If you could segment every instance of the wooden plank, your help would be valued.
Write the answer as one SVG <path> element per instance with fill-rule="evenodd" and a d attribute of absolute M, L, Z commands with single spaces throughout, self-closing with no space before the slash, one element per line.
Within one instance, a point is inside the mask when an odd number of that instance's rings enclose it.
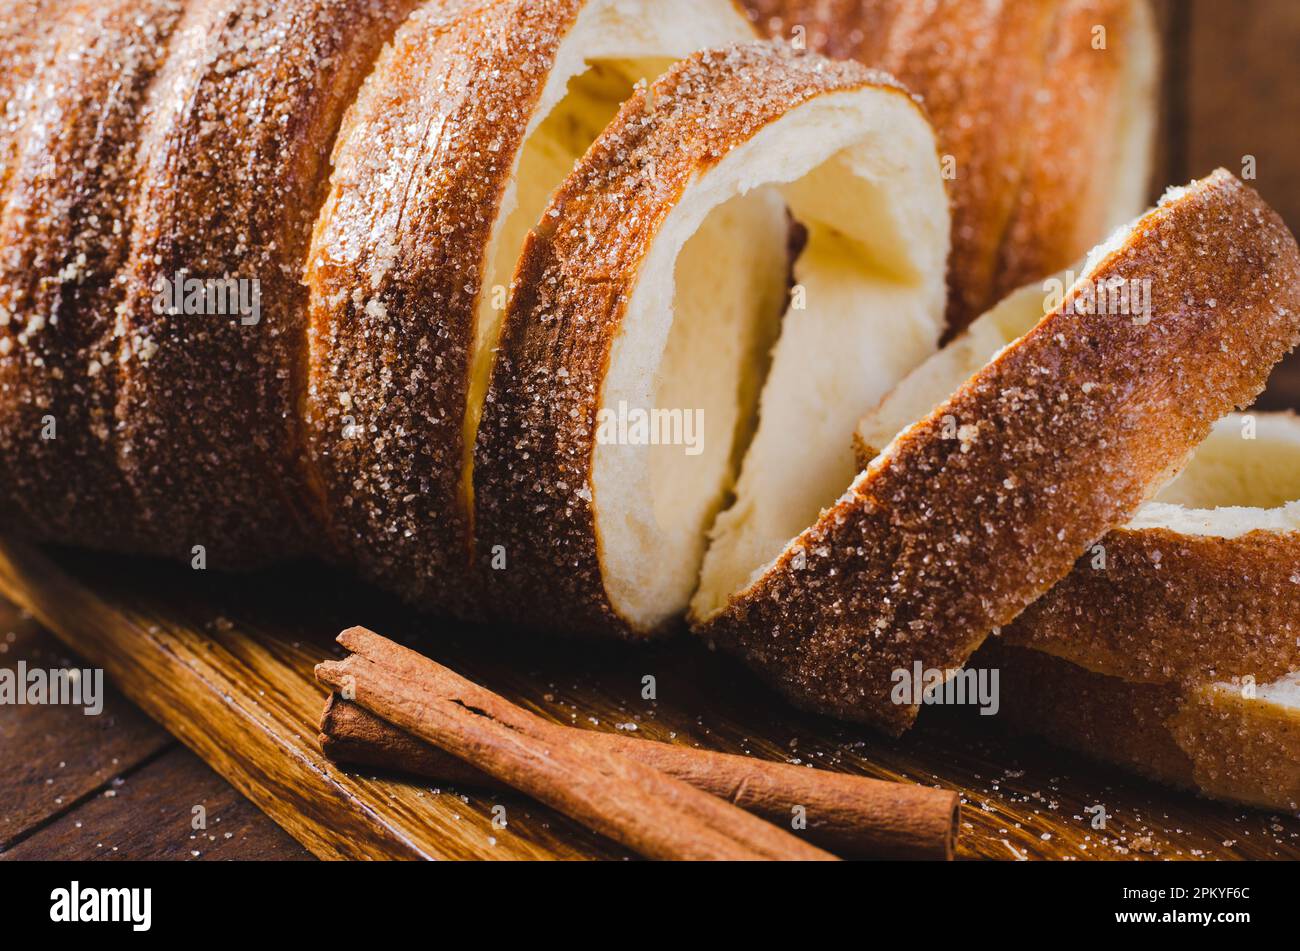
<path fill-rule="evenodd" d="M 157 860 L 310 860 L 311 855 L 187 750 L 175 746 L 137 771 L 113 783 L 73 811 L 58 818 L 0 857 L 10 860 L 82 860 L 105 859 Z"/>
<path fill-rule="evenodd" d="M 175 744 L 169 735 L 132 706 L 110 685 L 106 685 L 102 713 L 87 717 L 80 707 L 45 705 L 0 705 L 0 746 L 5 764 L 0 774 L 0 853 L 34 829 L 75 808 L 78 803 L 113 779 Z M 0 600 L 0 664 L 13 670 L 23 661 L 32 669 L 87 668 L 82 658 L 69 655 L 67 649 L 29 617 L 23 617 L 15 607 Z"/>
<path fill-rule="evenodd" d="M 688 640 L 636 650 L 617 644 L 572 644 L 441 625 L 420 618 L 344 577 L 298 568 L 226 579 L 154 563 L 62 553 L 55 559 L 13 542 L 0 544 L 0 589 L 31 608 L 45 624 L 106 666 L 127 695 L 143 706 L 312 852 L 322 857 L 613 858 L 623 853 L 561 817 L 517 797 L 465 796 L 396 778 L 349 773 L 324 761 L 316 748 L 314 725 L 324 699 L 310 677 L 315 661 L 335 654 L 331 639 L 340 628 L 361 622 L 411 645 L 545 717 L 594 729 L 634 729 L 644 737 L 958 790 L 964 794 L 962 858 L 1300 858 L 1300 821 L 1201 801 L 1079 760 L 1040 743 L 1004 736 L 983 717 L 929 710 L 921 728 L 901 741 L 886 741 L 862 729 L 794 712 L 730 661 Z M 1086 808 L 1100 803 L 1110 818 L 1106 830 L 1093 830 Z M 642 700 L 643 677 L 653 675 L 658 699 Z M 506 829 L 492 827 L 491 806 L 505 806 Z"/>
<path fill-rule="evenodd" d="M 80 708 L 45 705 L 0 705 L 0 744 L 6 767 L 0 771 L 0 858 L 91 859 L 101 856 L 101 844 L 88 840 L 91 828 L 104 828 L 98 820 L 107 805 L 117 804 L 109 817 L 114 837 L 135 842 L 131 857 L 158 858 L 179 854 L 150 810 L 124 807 L 120 787 L 128 782 L 136 803 L 143 789 L 160 810 L 179 808 L 188 817 L 191 804 L 198 803 L 225 820 L 224 831 L 238 828 L 238 834 L 221 837 L 221 858 L 310 857 L 300 846 L 107 683 L 101 713 L 87 717 Z M 31 669 L 84 669 L 88 666 L 31 618 L 0 599 L 0 663 L 14 670 L 21 661 Z"/>

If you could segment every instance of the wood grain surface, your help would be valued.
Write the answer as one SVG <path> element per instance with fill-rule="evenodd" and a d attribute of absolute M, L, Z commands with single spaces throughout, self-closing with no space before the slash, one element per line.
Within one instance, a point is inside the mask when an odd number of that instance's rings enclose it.
<path fill-rule="evenodd" d="M 0 589 L 112 678 L 119 688 L 312 852 L 324 858 L 624 858 L 623 850 L 544 808 L 518 796 L 482 794 L 339 768 L 321 757 L 314 738 L 324 695 L 311 676 L 314 662 L 339 653 L 331 641 L 338 630 L 362 620 L 549 719 L 590 729 L 630 731 L 664 741 L 954 789 L 964 796 L 960 858 L 1300 858 L 1300 820 L 1216 804 L 1151 785 L 1036 742 L 1003 735 L 994 719 L 930 709 L 917 731 L 898 742 L 822 718 L 797 714 L 733 663 L 686 639 L 641 650 L 619 645 L 552 642 L 426 622 L 347 578 L 302 567 L 233 578 L 152 563 L 66 552 L 50 555 L 11 541 L 0 545 Z M 1100 804 L 1109 818 L 1105 830 L 1094 829 L 1087 808 Z M 657 700 L 641 700 L 643 677 L 654 676 Z M 506 828 L 493 826 L 492 806 L 505 806 Z"/>
<path fill-rule="evenodd" d="M 311 858 L 307 851 L 111 686 L 107 684 L 102 713 L 88 717 L 77 707 L 45 705 L 0 705 L 0 744 L 5 766 L 0 775 L 0 859 L 116 859 Z M 30 617 L 0 599 L 0 663 L 8 667 L 85 669 L 88 665 Z M 203 807 L 202 829 L 195 829 L 194 807 Z"/>
<path fill-rule="evenodd" d="M 78 808 L 47 822 L 3 853 L 3 860 L 80 860 L 90 858 L 144 860 L 304 860 L 313 856 L 187 750 L 175 744 L 127 775 L 115 778 L 105 789 L 85 800 Z M 204 812 L 196 817 L 193 808 L 201 807 Z"/>

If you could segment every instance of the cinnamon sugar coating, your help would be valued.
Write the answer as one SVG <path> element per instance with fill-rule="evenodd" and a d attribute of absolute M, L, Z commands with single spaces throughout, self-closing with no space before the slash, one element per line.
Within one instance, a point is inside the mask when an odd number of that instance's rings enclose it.
<path fill-rule="evenodd" d="M 342 116 L 383 45 L 411 6 L 410 0 L 191 0 L 173 41 L 164 69 L 150 92 L 121 321 L 118 460 L 139 502 L 154 550 L 186 558 L 195 545 L 205 546 L 208 567 L 241 567 L 319 549 L 313 498 L 303 473 L 302 394 L 305 383 L 306 288 L 300 282 L 311 230 L 326 193 L 330 151 Z M 247 303 L 260 296 L 260 313 L 158 313 L 158 289 L 179 275 L 184 279 L 240 281 Z"/>
<path fill-rule="evenodd" d="M 1033 650 L 990 644 L 979 653 L 977 662 L 1000 668 L 1003 717 L 1016 730 L 1041 736 L 1100 761 L 1118 764 L 1150 779 L 1197 792 L 1210 798 L 1288 812 L 1300 811 L 1300 712 L 1293 706 L 1248 696 L 1229 682 L 1192 688 L 1173 684 L 1137 684 L 1085 670 L 1063 660 Z"/>
<path fill-rule="evenodd" d="M 1300 667 L 1300 534 L 1260 531 L 1233 538 L 1187 535 L 1169 530 L 1120 528 L 1103 538 L 1107 569 L 1095 570 L 1092 554 L 1085 554 L 1068 576 L 1032 606 L 1003 633 L 1007 643 L 1059 654 L 1086 668 L 1144 682 L 1193 684 L 1250 675 L 1263 684 Z"/>
<path fill-rule="evenodd" d="M 9 204 L 9 185 L 19 159 L 19 152 L 37 88 L 34 76 L 39 75 L 52 52 L 51 27 L 62 0 L 13 0 L 0 8 L 0 62 L 5 66 L 0 72 L 0 210 Z M 13 443 L 22 438 L 17 432 L 10 432 L 7 424 L 0 436 L 0 524 L 32 531 L 35 527 L 27 517 L 22 501 L 22 467 L 13 451 Z M 7 300 L 8 292 L 0 281 L 0 403 L 9 408 L 23 399 L 22 360 L 14 355 L 19 329 Z M 9 257 L 0 245 L 0 267 Z"/>
<path fill-rule="evenodd" d="M 121 270 L 129 252 L 129 223 L 134 202 L 139 134 L 147 120 L 146 93 L 165 56 L 167 41 L 182 12 L 180 0 L 110 0 L 67 5 L 50 25 L 51 37 L 20 140 L 0 224 L 0 303 L 10 314 L 9 340 L 0 370 L 11 396 L 0 403 L 0 453 L 12 469 L 28 532 L 38 537 L 94 547 L 141 548 L 140 516 L 116 460 L 118 368 L 117 307 L 123 296 Z"/>
<path fill-rule="evenodd" d="M 512 1 L 490 4 L 431 4 L 417 11 L 401 28 L 351 110 L 340 136 L 331 191 L 316 231 L 306 277 L 311 293 L 309 386 L 305 407 L 312 460 L 325 501 L 324 516 L 338 547 L 370 578 L 423 605 L 470 617 L 479 612 L 480 597 L 473 580 L 471 526 L 461 486 L 463 438 L 476 314 L 485 279 L 486 249 L 527 131 L 559 48 L 583 5 L 581 0 Z"/>
<path fill-rule="evenodd" d="M 1027 149 L 1021 167 L 1015 206 L 999 246 L 990 304 L 1021 287 L 1073 265 L 1115 225 L 1109 194 L 1118 185 L 1114 179 L 1123 111 L 1143 108 L 1143 104 L 1128 101 L 1136 94 L 1124 86 L 1126 72 L 1143 52 L 1138 49 L 1139 7 L 1148 0 L 1060 0 L 1048 45 L 1042 79 L 1026 108 Z M 1107 49 L 1093 48 L 1096 28 L 1105 27 Z"/>

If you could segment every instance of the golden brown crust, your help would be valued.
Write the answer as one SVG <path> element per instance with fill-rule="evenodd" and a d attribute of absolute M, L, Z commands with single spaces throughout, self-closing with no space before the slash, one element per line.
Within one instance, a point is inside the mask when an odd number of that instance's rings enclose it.
<path fill-rule="evenodd" d="M 1094 673 L 1037 651 L 989 644 L 977 656 L 976 663 L 1000 670 L 1000 714 L 1014 729 L 1041 736 L 1101 761 L 1115 763 L 1159 782 L 1197 791 L 1212 798 L 1292 812 L 1300 810 L 1300 709 L 1249 696 L 1227 684 L 1185 690 L 1173 685 L 1136 684 Z"/>
<path fill-rule="evenodd" d="M 1220 512 L 1227 534 L 1213 534 L 1216 513 L 1191 510 L 1162 501 L 1158 509 L 1144 510 L 1136 521 L 1110 533 L 1078 559 L 1072 572 L 1014 621 L 1002 634 L 1006 643 L 1045 651 L 1098 673 L 1141 682 L 1203 684 L 1225 677 L 1254 676 L 1261 684 L 1300 667 L 1300 531 L 1288 528 L 1287 509 L 1250 509 L 1250 486 L 1261 458 L 1241 443 L 1242 468 L 1230 484 L 1242 488 L 1213 497 L 1213 505 L 1236 507 L 1236 513 Z M 1220 429 L 1258 422 L 1272 434 L 1259 445 L 1300 434 L 1300 418 L 1286 412 L 1225 419 Z M 869 416 L 854 437 L 859 468 L 865 469 L 877 455 L 884 441 L 877 418 Z M 1210 530 L 1200 534 L 1160 526 L 1180 519 L 1210 523 Z M 1278 490 L 1269 498 L 1280 507 L 1287 498 Z M 1032 286 L 1021 293 L 1041 299 Z M 1200 466 L 1195 459 L 1184 479 Z"/>
<path fill-rule="evenodd" d="M 1114 226 L 1113 176 L 1121 143 L 1121 119 L 1126 109 L 1154 108 L 1153 104 L 1137 101 L 1125 86 L 1126 74 L 1143 55 L 1155 55 L 1136 48 L 1141 44 L 1157 42 L 1154 37 L 1140 35 L 1139 5 L 1147 0 L 1064 0 L 1058 7 L 1044 80 L 1030 104 L 1026 122 L 1031 147 L 1027 152 L 1013 215 L 1001 247 L 990 304 L 1015 290 L 1074 264 Z M 1094 30 L 1105 28 L 1105 49 L 1093 48 Z M 1136 214 L 1137 208 L 1121 211 L 1122 215 Z"/>
<path fill-rule="evenodd" d="M 868 65 L 877 65 L 887 44 L 890 25 L 901 10 L 898 0 L 742 0 L 750 18 L 765 36 L 792 42 L 803 42 L 808 50 L 840 59 L 854 59 Z"/>
<path fill-rule="evenodd" d="M 999 721 L 1018 731 L 1041 736 L 1067 748 L 1128 768 L 1146 777 L 1183 788 L 1194 788 L 1192 762 L 1171 734 L 1168 724 L 1182 706 L 1183 693 L 1174 686 L 1134 684 L 1088 672 L 1064 661 L 1038 652 L 1005 646 L 992 639 L 972 659 L 972 665 L 999 671 Z"/>
<path fill-rule="evenodd" d="M 1122 529 L 1111 532 L 1100 542 L 1105 566 L 1091 553 L 1083 555 L 1069 576 L 1024 612 L 1004 634 L 1005 642 L 1055 654 L 1090 670 L 1142 682 L 1195 684 L 1248 675 L 1264 684 L 1300 666 L 1300 533 L 1254 532 L 1235 538 L 1192 536 L 1165 529 Z"/>
<path fill-rule="evenodd" d="M 309 388 L 306 407 L 312 461 L 326 500 L 326 516 L 337 542 L 368 576 L 420 603 L 473 615 L 479 606 L 472 584 L 471 531 L 461 486 L 463 435 L 473 342 L 488 243 L 528 128 L 564 37 L 575 22 L 583 0 L 428 5 L 408 19 L 381 60 L 341 133 L 331 192 L 314 236 L 307 277 L 311 291 Z"/>
<path fill-rule="evenodd" d="M 1249 189 L 1223 171 L 1172 196 L 1137 223 L 1122 245 L 1099 262 L 1092 280 L 1150 280 L 1152 316 L 1147 324 L 1129 317 L 1082 313 L 1068 301 L 906 433 L 756 582 L 700 632 L 741 655 L 799 704 L 902 733 L 914 720 L 918 707 L 890 703 L 891 676 L 896 669 L 960 667 L 991 630 L 1005 625 L 1068 573 L 1079 553 L 1109 530 L 1124 525 L 1228 410 L 1249 403 L 1262 389 L 1269 370 L 1300 338 L 1300 251 L 1282 221 Z M 955 419 L 963 438 L 944 438 Z"/>
<path fill-rule="evenodd" d="M 1024 118 L 1033 104 L 1033 94 L 1043 80 L 1056 0 L 1018 0 L 1008 3 L 971 4 L 966 0 L 941 0 L 929 3 L 907 3 L 894 15 L 880 60 L 870 63 L 896 75 L 922 96 L 939 135 L 941 151 L 955 159 L 950 189 L 953 213 L 953 251 L 950 259 L 948 320 L 950 332 L 962 329 L 996 301 L 998 254 L 1021 191 L 1021 172 L 1032 147 L 1031 128 Z"/>
<path fill-rule="evenodd" d="M 1194 779 L 1198 789 L 1213 798 L 1242 802 L 1264 808 L 1300 813 L 1300 709 L 1244 696 L 1239 688 L 1221 684 L 1191 692 L 1181 709 L 1169 724 L 1171 734 L 1193 763 Z"/>
<path fill-rule="evenodd" d="M 590 482 L 598 403 L 611 349 L 642 262 L 662 223 L 691 180 L 795 107 L 825 94 L 871 87 L 907 95 L 892 79 L 850 63 L 837 63 L 765 43 L 698 54 L 672 68 L 649 92 L 642 91 L 629 101 L 555 196 L 540 226 L 529 236 L 516 278 L 516 295 L 508 312 L 476 452 L 476 516 L 479 555 L 492 592 L 487 601 L 498 618 L 573 633 L 635 635 L 609 604 L 601 576 Z M 508 571 L 487 570 L 495 545 L 506 552 Z M 548 617 L 537 616 L 540 604 L 547 605 Z"/>
<path fill-rule="evenodd" d="M 144 511 L 154 550 L 188 558 L 193 545 L 205 546 L 209 567 L 254 564 L 304 551 L 313 541 L 307 491 L 301 476 L 302 444 L 299 392 L 304 383 L 306 291 L 300 280 L 312 224 L 326 192 L 329 155 L 339 123 L 379 51 L 410 7 L 413 0 L 193 0 L 152 96 L 123 319 L 122 377 L 117 409 L 122 425 L 119 458 Z M 159 287 L 179 274 L 190 280 L 242 280 L 250 313 L 185 315 L 154 312 Z M 251 310 L 260 288 L 260 318 Z"/>
<path fill-rule="evenodd" d="M 483 296 L 491 293 L 489 249 L 505 227 L 500 218 L 531 123 L 536 118 L 562 46 L 575 26 L 587 0 L 510 0 L 427 5 L 406 21 L 350 111 L 337 149 L 331 193 L 317 226 L 307 273 L 311 294 L 309 383 L 305 408 L 312 463 L 333 537 L 367 576 L 424 606 L 473 618 L 482 608 L 474 572 L 472 516 L 464 465 L 473 450 L 465 435 L 477 417 L 472 383 Z"/>
<path fill-rule="evenodd" d="M 11 342 L 0 346 L 0 375 L 12 388 L 0 408 L 0 452 L 13 470 L 16 494 L 27 512 L 26 531 L 39 537 L 98 547 L 134 548 L 138 517 L 117 466 L 113 435 L 117 361 L 114 315 L 122 294 L 118 276 L 127 254 L 136 157 L 144 96 L 165 55 L 167 39 L 182 10 L 180 0 L 111 0 L 67 5 L 52 28 L 56 39 L 31 106 L 32 118 L 19 144 L 0 230 L 0 303 L 11 313 Z"/>
<path fill-rule="evenodd" d="M 0 155 L 0 196 L 4 192 L 14 168 L 16 155 L 32 99 L 36 93 L 36 86 L 31 81 L 50 52 L 46 44 L 64 0 L 9 0 L 0 11 L 0 62 L 5 66 L 0 72 Z"/>
<path fill-rule="evenodd" d="M 45 61 L 52 53 L 51 27 L 63 0 L 12 0 L 0 9 L 0 129 L 0 210 L 9 201 L 9 184 L 16 166 L 19 150 L 38 85 L 32 78 L 40 74 Z M 20 501 L 20 464 L 10 455 L 8 442 L 19 437 L 16 433 L 0 432 L 0 525 L 30 530 L 34 527 Z M 17 362 L 10 359 L 18 330 L 0 285 L 0 352 L 0 371 L 0 399 L 7 407 L 22 401 L 22 379 L 16 370 Z M 0 244 L 0 254 L 8 255 Z"/>

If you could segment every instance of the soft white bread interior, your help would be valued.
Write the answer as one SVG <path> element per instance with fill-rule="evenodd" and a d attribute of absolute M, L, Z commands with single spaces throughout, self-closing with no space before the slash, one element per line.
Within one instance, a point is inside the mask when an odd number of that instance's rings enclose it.
<path fill-rule="evenodd" d="M 874 457 L 915 421 L 922 419 L 961 384 L 994 359 L 1004 349 L 1033 329 L 1052 309 L 1053 302 L 1045 287 L 1036 284 L 1019 289 L 973 323 L 955 339 L 902 380 L 880 403 L 858 421 L 854 439 L 859 471 L 865 469 Z"/>
<path fill-rule="evenodd" d="M 811 50 L 862 62 L 893 74 L 924 99 L 944 153 L 955 169 L 949 183 L 954 215 L 950 308 L 953 332 L 959 331 L 1014 289 L 1067 266 L 1119 226 L 1139 215 L 1149 204 L 1159 100 L 1160 38 L 1150 0 L 1019 0 L 1001 3 L 941 0 L 743 0 L 758 28 L 769 36 L 802 39 Z"/>
<path fill-rule="evenodd" d="M 808 227 L 808 243 L 795 267 L 795 305 L 786 316 L 762 393 L 758 430 L 745 456 L 733 503 L 715 523 L 691 611 L 694 617 L 707 617 L 759 567 L 774 559 L 852 479 L 858 468 L 844 437 L 857 415 L 854 407 L 869 405 L 930 352 L 941 329 L 943 253 L 948 241 L 947 220 L 933 191 L 913 168 L 910 187 L 867 146 L 836 158 L 843 169 L 824 167 L 788 191 L 794 216 Z M 896 132 L 911 153 L 924 147 L 912 125 L 913 144 Z"/>
<path fill-rule="evenodd" d="M 1300 419 L 1289 413 L 1258 413 L 1245 416 L 1233 414 L 1220 422 L 1180 475 L 1139 511 L 1126 528 L 1135 531 L 1159 528 L 1175 534 L 1233 539 L 1257 531 L 1280 533 L 1300 532 Z"/>
<path fill-rule="evenodd" d="M 693 592 L 705 611 L 752 567 L 774 556 L 853 475 L 854 463 L 844 437 L 859 414 L 930 352 L 941 332 L 948 217 L 931 129 L 913 105 L 893 91 L 869 88 L 818 98 L 780 118 L 692 182 L 666 219 L 642 266 L 619 337 L 612 348 L 600 407 L 613 413 L 620 405 L 704 411 L 704 451 L 692 457 L 677 447 L 597 443 L 592 478 L 602 569 L 611 605 L 637 629 L 650 630 L 681 614 Z M 754 411 L 736 398 L 754 392 L 755 343 L 771 344 L 785 292 L 787 229 L 784 204 L 809 235 L 794 268 L 796 284 L 762 392 L 757 425 L 738 484 L 734 483 L 735 436 Z M 733 487 L 737 502 L 719 519 L 701 576 L 706 532 Z"/>
<path fill-rule="evenodd" d="M 750 439 L 759 386 L 770 348 L 779 331 L 787 291 L 789 228 L 785 205 L 774 188 L 727 195 L 724 186 L 696 206 L 708 215 L 702 220 L 671 219 L 644 267 L 643 278 L 629 304 L 627 331 L 614 345 L 600 412 L 617 416 L 619 405 L 661 412 L 673 427 L 681 420 L 682 437 L 648 445 L 601 441 L 594 450 L 592 478 L 602 569 L 611 606 L 638 631 L 652 632 L 680 615 L 697 582 L 705 532 L 735 483 L 735 449 Z M 712 196 L 721 203 L 709 208 Z"/>
<path fill-rule="evenodd" d="M 738 491 L 745 511 L 717 549 L 721 553 L 751 529 L 766 554 L 779 547 L 792 527 L 769 528 L 796 506 L 815 512 L 824 487 L 851 477 L 853 462 L 845 440 L 855 418 L 933 348 L 941 331 L 948 212 L 933 132 L 919 105 L 894 79 L 851 63 L 836 63 L 777 44 L 753 43 L 703 52 L 678 65 L 628 103 L 582 159 L 530 236 L 519 269 L 476 449 L 476 525 L 481 561 L 498 551 L 502 570 L 487 572 L 502 619 L 537 623 L 535 604 L 544 597 L 565 630 L 642 637 L 678 626 L 699 583 L 707 534 L 717 514 Z M 764 464 L 736 485 L 745 451 Z M 815 436 L 795 450 L 795 428 Z M 767 497 L 771 485 L 783 488 L 780 500 Z"/>
<path fill-rule="evenodd" d="M 632 93 L 634 86 L 653 80 L 676 61 L 702 48 L 752 40 L 753 32 L 729 0 L 587 0 L 560 46 L 540 99 L 529 122 L 513 174 L 509 177 L 486 253 L 486 289 L 510 286 L 526 234 L 538 221 L 555 190 Z M 479 293 L 464 429 L 461 484 L 469 512 L 473 503 L 473 449 L 505 308 L 491 293 Z"/>

